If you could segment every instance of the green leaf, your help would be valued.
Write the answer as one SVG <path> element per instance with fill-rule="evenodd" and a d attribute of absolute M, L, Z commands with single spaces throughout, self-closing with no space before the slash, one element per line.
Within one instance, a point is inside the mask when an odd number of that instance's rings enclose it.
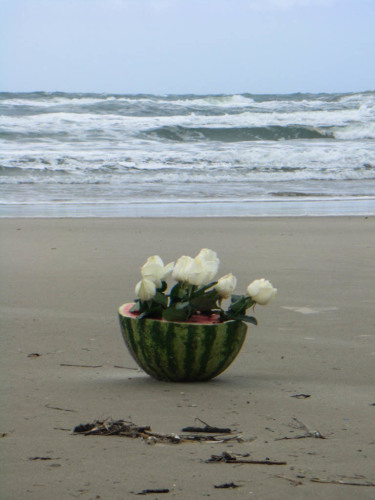
<path fill-rule="evenodd" d="M 168 321 L 176 321 L 176 322 L 188 320 L 191 315 L 192 312 L 189 303 L 184 303 L 184 305 L 181 303 L 176 304 L 176 305 L 164 310 L 163 313 L 163 318 Z"/>
<path fill-rule="evenodd" d="M 236 315 L 243 315 L 245 314 L 247 309 L 253 306 L 255 303 L 250 297 L 246 296 L 235 296 L 240 298 L 237 298 L 233 301 L 228 310 L 228 313 L 232 313 Z"/>
<path fill-rule="evenodd" d="M 231 302 L 232 304 L 243 298 L 243 296 L 242 295 L 238 295 L 235 294 L 231 295 Z"/>
<path fill-rule="evenodd" d="M 152 300 L 158 304 L 166 308 L 168 305 L 168 297 L 166 296 L 162 293 L 158 291 L 155 295 Z"/>
<path fill-rule="evenodd" d="M 239 314 L 243 314 L 246 310 L 246 301 L 245 297 L 241 296 L 238 299 L 233 301 L 230 306 L 228 310 L 228 313 Z"/>
<path fill-rule="evenodd" d="M 137 317 L 136 319 L 139 320 L 147 318 L 149 314 L 148 312 L 144 312 L 138 316 Z"/>
<path fill-rule="evenodd" d="M 257 320 L 256 318 L 252 316 L 248 316 L 246 315 L 243 320 L 244 321 L 255 325 L 256 327 L 258 324 Z"/>
<path fill-rule="evenodd" d="M 139 299 L 136 299 L 135 303 L 129 310 L 129 312 L 133 312 L 135 313 L 140 311 L 140 303 Z"/>
<path fill-rule="evenodd" d="M 141 313 L 138 317 L 138 319 L 149 318 L 159 319 L 163 316 L 162 315 L 164 308 L 159 304 L 155 302 L 148 301 L 147 305 L 141 309 Z"/>
<path fill-rule="evenodd" d="M 256 318 L 252 316 L 242 315 L 236 315 L 228 313 L 227 312 L 227 316 L 229 319 L 242 321 L 256 325 L 258 324 Z"/>
<path fill-rule="evenodd" d="M 193 292 L 190 296 L 190 298 L 194 298 L 202 295 L 206 292 L 205 291 L 217 284 L 217 281 L 214 281 L 200 288 Z"/>
<path fill-rule="evenodd" d="M 174 306 L 176 310 L 178 310 L 185 309 L 189 307 L 189 301 L 183 301 L 185 302 L 180 302 L 178 303 Z"/>
<path fill-rule="evenodd" d="M 175 303 L 180 301 L 184 299 L 188 295 L 188 291 L 185 286 L 179 283 L 177 283 L 171 290 L 169 295 L 172 303 Z"/>
<path fill-rule="evenodd" d="M 217 301 L 219 297 L 215 289 L 211 291 L 195 297 L 190 299 L 190 303 L 192 307 L 197 310 L 204 312 L 209 311 L 213 309 L 218 307 L 217 305 Z"/>

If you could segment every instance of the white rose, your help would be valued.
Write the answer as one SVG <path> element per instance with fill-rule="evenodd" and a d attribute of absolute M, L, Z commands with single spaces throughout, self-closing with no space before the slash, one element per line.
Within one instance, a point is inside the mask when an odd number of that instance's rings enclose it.
<path fill-rule="evenodd" d="M 266 305 L 273 299 L 277 292 L 277 289 L 273 287 L 271 283 L 267 280 L 263 279 L 259 279 L 252 282 L 247 288 L 247 295 L 251 297 L 255 302 L 261 305 Z"/>
<path fill-rule="evenodd" d="M 237 280 L 235 276 L 231 273 L 226 275 L 219 279 L 217 285 L 216 283 L 215 289 L 221 298 L 226 299 L 230 298 L 237 284 Z"/>
<path fill-rule="evenodd" d="M 172 274 L 173 279 L 179 282 L 187 282 L 189 274 L 189 269 L 192 265 L 193 261 L 192 257 L 186 256 L 181 256 L 176 262 L 173 269 Z"/>
<path fill-rule="evenodd" d="M 159 256 L 155 255 L 156 256 L 149 257 L 146 262 L 141 269 L 141 274 L 143 278 L 148 279 L 154 282 L 157 288 L 160 288 L 162 285 L 162 281 L 166 280 L 172 272 L 174 264 L 174 262 L 169 263 L 165 267 L 163 261 Z"/>
<path fill-rule="evenodd" d="M 188 270 L 188 275 L 187 280 L 189 284 L 197 286 L 201 286 L 208 283 L 207 278 L 208 274 L 205 265 L 204 261 L 197 256 L 192 262 Z"/>
<path fill-rule="evenodd" d="M 195 281 L 198 281 L 198 283 L 189 282 L 193 284 L 198 284 L 198 286 L 202 286 L 207 284 L 214 280 L 219 268 L 220 261 L 217 256 L 216 252 L 207 248 L 203 248 L 199 253 L 194 259 L 196 268 L 194 272 L 199 274 L 199 277 L 195 277 L 191 278 Z"/>
<path fill-rule="evenodd" d="M 138 298 L 142 301 L 147 301 L 151 299 L 155 296 L 156 292 L 156 286 L 154 282 L 148 279 L 144 278 L 140 281 L 139 281 L 135 287 L 135 293 Z"/>
<path fill-rule="evenodd" d="M 217 261 L 205 261 L 205 264 L 207 275 L 206 281 L 208 285 L 208 283 L 214 280 L 218 272 L 219 266 L 219 259 L 215 260 Z"/>
<path fill-rule="evenodd" d="M 209 261 L 214 261 L 219 260 L 215 251 L 206 248 L 202 248 L 204 249 L 201 249 L 197 257 L 202 257 L 204 260 Z"/>
<path fill-rule="evenodd" d="M 164 281 L 172 274 L 174 267 L 175 263 L 173 262 L 171 262 L 164 266 L 164 273 L 162 279 L 162 281 Z"/>

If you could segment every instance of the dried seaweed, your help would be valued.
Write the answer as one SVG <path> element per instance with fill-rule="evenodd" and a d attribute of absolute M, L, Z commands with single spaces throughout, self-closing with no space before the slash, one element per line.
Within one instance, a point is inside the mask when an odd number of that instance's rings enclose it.
<path fill-rule="evenodd" d="M 230 483 L 226 483 L 218 485 L 214 485 L 214 488 L 219 489 L 233 489 L 241 487 L 241 485 L 238 485 L 232 482 Z"/>
<path fill-rule="evenodd" d="M 175 444 L 198 441 L 222 443 L 231 440 L 243 441 L 240 436 L 232 436 L 225 438 L 212 435 L 182 434 L 166 434 L 153 432 L 150 426 L 139 426 L 131 422 L 120 420 L 113 421 L 110 417 L 103 421 L 94 421 L 93 423 L 81 424 L 74 428 L 73 433 L 77 434 L 90 435 L 112 436 L 116 435 L 131 438 L 139 438 L 144 439 L 148 444 L 161 443 L 166 443 Z"/>
<path fill-rule="evenodd" d="M 220 455 L 212 455 L 208 460 L 207 458 L 206 463 L 219 463 L 240 464 L 244 464 L 267 465 L 287 465 L 287 462 L 283 461 L 277 461 L 271 460 L 267 457 L 266 459 L 262 460 L 255 460 L 239 458 L 238 459 L 236 455 L 230 454 L 228 452 L 224 452 Z M 242 457 L 245 455 L 239 455 Z"/>
<path fill-rule="evenodd" d="M 322 435 L 319 431 L 313 430 L 311 430 L 304 424 L 296 418 L 292 418 L 290 423 L 289 426 L 294 428 L 297 429 L 304 430 L 305 432 L 306 433 L 294 436 L 285 436 L 281 438 L 276 438 L 275 441 L 285 440 L 298 439 L 311 438 L 322 439 L 326 439 L 326 437 Z"/>

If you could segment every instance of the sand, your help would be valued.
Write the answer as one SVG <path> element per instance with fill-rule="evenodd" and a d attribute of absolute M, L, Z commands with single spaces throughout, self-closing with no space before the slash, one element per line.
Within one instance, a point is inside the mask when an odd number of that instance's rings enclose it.
<path fill-rule="evenodd" d="M 1 499 L 131 499 L 144 490 L 169 489 L 169 493 L 149 493 L 146 498 L 252 498 L 269 500 L 326 498 L 330 499 L 375 498 L 375 480 L 375 217 L 305 217 L 297 218 L 142 219 L 1 219 L 1 395 L 0 447 L 2 456 Z M 133 299 L 140 267 L 149 255 L 160 254 L 167 263 L 183 254 L 194 255 L 204 246 L 216 250 L 221 258 L 221 275 L 232 271 L 238 278 L 237 292 L 243 291 L 251 280 L 265 276 L 280 290 L 273 303 L 255 310 L 259 325 L 249 327 L 248 338 L 237 360 L 221 376 L 207 383 L 178 384 L 155 381 L 137 369 L 122 340 L 117 317 L 118 306 Z M 231 428 L 245 441 L 228 443 L 148 444 L 136 438 L 73 435 L 75 425 L 107 418 L 130 420 L 138 425 L 150 425 L 155 432 L 179 433 L 183 427 L 197 425 L 198 418 L 212 425 Z M 245 455 L 254 460 L 286 461 L 286 465 L 204 463 L 209 457 L 226 453 Z M 214 488 L 225 483 L 235 483 L 239 488 Z"/>

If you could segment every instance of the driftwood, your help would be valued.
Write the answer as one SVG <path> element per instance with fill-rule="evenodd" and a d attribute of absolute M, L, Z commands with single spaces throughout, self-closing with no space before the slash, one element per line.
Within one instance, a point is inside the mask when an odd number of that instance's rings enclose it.
<path fill-rule="evenodd" d="M 158 494 L 162 493 L 160 494 L 170 493 L 170 490 L 165 488 L 161 489 L 147 489 L 140 491 L 142 492 L 134 493 L 137 495 Z"/>
<path fill-rule="evenodd" d="M 45 407 L 50 409 L 62 411 L 67 412 L 73 412 L 78 413 L 78 411 L 77 410 L 61 408 L 59 407 L 55 407 L 48 404 L 45 404 Z"/>
<path fill-rule="evenodd" d="M 60 363 L 60 366 L 67 367 L 74 367 L 91 368 L 99 368 L 103 366 L 104 365 L 90 365 L 74 364 Z"/>
<path fill-rule="evenodd" d="M 368 487 L 375 487 L 375 483 L 369 482 L 368 481 L 362 482 L 353 481 L 339 480 L 334 480 L 315 478 L 313 478 L 309 481 L 316 483 L 330 484 L 343 485 L 355 486 Z"/>
<path fill-rule="evenodd" d="M 309 482 L 324 484 L 344 485 L 364 487 L 375 487 L 375 483 L 369 481 L 347 480 L 324 479 L 316 477 L 317 478 L 311 478 Z M 276 475 L 275 477 L 287 480 L 288 481 L 295 486 L 298 486 L 304 484 L 303 482 L 286 476 L 280 475 Z"/>
<path fill-rule="evenodd" d="M 302 481 L 299 481 L 289 477 L 281 475 L 276 475 L 275 477 L 287 480 L 289 482 L 294 486 L 304 485 Z"/>
<path fill-rule="evenodd" d="M 230 428 L 225 428 L 215 427 L 210 425 L 198 418 L 197 420 L 204 424 L 204 427 L 196 427 L 192 426 L 183 428 L 181 432 L 189 432 L 202 433 L 227 434 L 231 434 L 231 431 L 232 432 Z"/>

